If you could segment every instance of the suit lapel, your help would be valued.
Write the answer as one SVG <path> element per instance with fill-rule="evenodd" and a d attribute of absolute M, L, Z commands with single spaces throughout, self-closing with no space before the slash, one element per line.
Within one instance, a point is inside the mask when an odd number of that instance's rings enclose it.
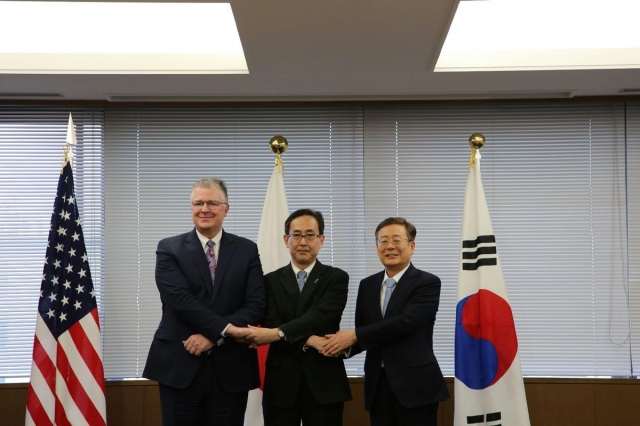
<path fill-rule="evenodd" d="M 322 264 L 317 260 L 310 274 L 307 278 L 299 298 L 297 307 L 296 312 L 298 316 L 300 314 L 304 306 L 314 291 L 318 286 L 328 267 Z"/>
<path fill-rule="evenodd" d="M 297 283 L 293 269 L 290 262 L 290 264 L 284 267 L 280 270 L 279 277 L 280 284 L 281 284 L 285 291 L 289 296 L 293 306 L 295 307 L 297 304 L 300 296 L 300 292 Z"/>
<path fill-rule="evenodd" d="M 215 298 L 223 281 L 225 275 L 236 248 L 235 239 L 229 234 L 228 234 L 223 230 L 218 258 L 216 260 L 216 267 L 215 280 L 213 286 L 212 300 Z"/>
<path fill-rule="evenodd" d="M 384 275 L 384 271 L 379 273 L 372 276 L 367 284 L 367 303 L 370 307 L 374 313 L 375 321 L 382 321 L 382 317 L 380 297 L 381 286 L 383 281 Z"/>
<path fill-rule="evenodd" d="M 187 237 L 184 244 L 186 249 L 193 261 L 196 269 L 199 273 L 202 279 L 203 286 L 205 287 L 207 294 L 211 294 L 212 290 L 211 276 L 202 244 L 199 239 L 194 229 Z"/>
<path fill-rule="evenodd" d="M 415 267 L 411 263 L 406 272 L 402 276 L 400 280 L 397 284 L 390 297 L 386 312 L 385 317 L 388 317 L 394 306 L 397 302 L 408 290 L 415 281 L 419 274 Z"/>

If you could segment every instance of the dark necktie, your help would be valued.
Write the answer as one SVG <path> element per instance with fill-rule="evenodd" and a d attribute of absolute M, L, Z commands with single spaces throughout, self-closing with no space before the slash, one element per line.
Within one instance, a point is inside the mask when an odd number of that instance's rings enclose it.
<path fill-rule="evenodd" d="M 302 292 L 307 274 L 307 272 L 302 270 L 297 273 L 298 282 L 298 286 L 301 293 Z"/>

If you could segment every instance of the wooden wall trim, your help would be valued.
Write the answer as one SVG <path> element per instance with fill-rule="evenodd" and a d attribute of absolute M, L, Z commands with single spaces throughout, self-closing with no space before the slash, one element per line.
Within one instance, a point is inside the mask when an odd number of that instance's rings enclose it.
<path fill-rule="evenodd" d="M 533 426 L 637 426 L 640 418 L 640 380 L 633 378 L 524 378 L 531 424 Z M 159 426 L 161 422 L 158 389 L 156 382 L 145 380 L 111 380 L 106 382 L 106 391 L 108 424 L 122 426 Z M 28 383 L 23 383 L 0 384 L 0 423 L 4 426 L 20 426 L 24 425 Z M 363 410 L 364 402 L 363 388 L 365 379 L 359 377 L 350 377 L 350 382 L 354 399 L 345 404 L 344 426 L 367 426 L 369 422 L 367 412 Z M 441 404 L 439 412 L 439 426 L 453 426 L 454 397 Z M 454 395 L 453 377 L 445 377 L 450 394 Z"/>

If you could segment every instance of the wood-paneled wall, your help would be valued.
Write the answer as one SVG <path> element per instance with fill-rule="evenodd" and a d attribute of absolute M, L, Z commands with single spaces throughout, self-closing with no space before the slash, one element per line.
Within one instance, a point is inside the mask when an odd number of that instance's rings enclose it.
<path fill-rule="evenodd" d="M 532 426 L 636 426 L 640 424 L 640 380 L 634 379 L 525 379 L 527 398 Z M 157 383 L 144 380 L 106 382 L 108 424 L 115 426 L 159 426 L 161 422 Z M 27 391 L 27 384 L 0 384 L 0 424 L 4 426 L 24 426 Z M 369 425 L 367 413 L 363 408 L 363 379 L 352 377 L 351 382 L 354 399 L 345 405 L 344 426 L 365 426 Z M 443 426 L 453 426 L 454 403 L 453 398 L 440 405 L 439 424 Z M 449 389 L 453 396 L 453 378 L 446 378 Z"/>

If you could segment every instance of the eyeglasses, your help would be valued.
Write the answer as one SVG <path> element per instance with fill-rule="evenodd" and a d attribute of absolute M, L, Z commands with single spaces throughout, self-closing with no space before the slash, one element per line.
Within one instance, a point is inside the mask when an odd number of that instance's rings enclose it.
<path fill-rule="evenodd" d="M 386 247 L 390 244 L 392 244 L 395 246 L 400 244 L 405 241 L 410 241 L 406 238 L 402 239 L 403 238 L 394 238 L 390 240 L 386 238 L 384 238 L 376 240 L 376 244 L 381 247 Z"/>
<path fill-rule="evenodd" d="M 322 235 L 314 234 L 302 234 L 294 233 L 296 234 L 291 234 L 287 235 L 289 238 L 294 240 L 295 241 L 299 241 L 303 238 L 304 238 L 308 241 L 306 242 L 311 242 L 318 238 L 322 237 Z"/>
<path fill-rule="evenodd" d="M 217 208 L 222 205 L 227 205 L 229 204 L 225 202 L 215 201 L 207 201 L 197 200 L 191 202 L 192 206 L 198 210 L 202 209 L 205 205 L 209 208 L 212 209 Z"/>

